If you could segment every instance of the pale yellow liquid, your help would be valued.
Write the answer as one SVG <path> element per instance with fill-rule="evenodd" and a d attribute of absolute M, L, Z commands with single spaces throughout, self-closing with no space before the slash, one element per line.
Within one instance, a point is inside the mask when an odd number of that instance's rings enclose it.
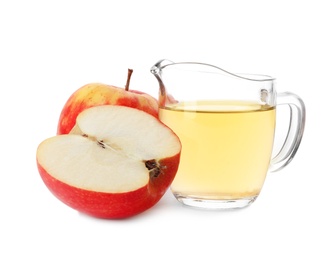
<path fill-rule="evenodd" d="M 167 108 L 161 108 L 159 113 L 160 119 L 178 135 L 182 144 L 182 151 L 179 169 L 171 188 L 173 193 L 182 196 L 195 197 L 203 199 L 237 199 L 257 196 L 261 190 L 269 166 L 272 150 L 274 135 L 276 113 L 274 108 L 267 107 L 246 102 L 198 101 L 200 102 L 179 103 Z"/>

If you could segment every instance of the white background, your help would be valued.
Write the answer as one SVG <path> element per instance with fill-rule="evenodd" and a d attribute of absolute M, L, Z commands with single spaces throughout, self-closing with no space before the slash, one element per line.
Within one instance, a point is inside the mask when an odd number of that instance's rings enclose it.
<path fill-rule="evenodd" d="M 331 44 L 330 29 L 331 21 L 329 1 L 208 1 L 160 1 L 154 0 L 126 1 L 61 1 L 13 1 L 0 0 L 0 108 L 1 113 L 0 228 L 0 259 L 7 259 L 126 259 L 251 259 L 331 259 L 330 239 L 331 225 L 330 202 L 331 198 L 330 179 L 330 103 Z M 230 71 L 268 74 L 278 78 L 278 92 L 287 91 L 295 92 L 305 101 L 307 109 L 307 121 L 304 138 L 296 157 L 288 167 L 280 172 L 268 175 L 264 188 L 257 201 L 247 209 L 236 211 L 204 211 L 183 207 L 168 192 L 157 205 L 150 210 L 133 218 L 119 221 L 94 219 L 81 214 L 69 208 L 52 196 L 41 180 L 36 167 L 35 156 L 37 146 L 42 140 L 55 134 L 58 118 L 63 105 L 71 93 L 84 84 L 97 81 L 124 87 L 128 67 L 134 69 L 130 88 L 141 90 L 157 96 L 158 84 L 148 69 L 157 61 L 164 58 L 180 61 L 199 61 L 212 63 Z"/>

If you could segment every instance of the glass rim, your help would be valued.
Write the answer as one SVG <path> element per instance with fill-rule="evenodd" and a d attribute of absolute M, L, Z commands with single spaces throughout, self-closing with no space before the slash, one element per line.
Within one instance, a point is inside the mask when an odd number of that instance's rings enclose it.
<path fill-rule="evenodd" d="M 222 72 L 229 75 L 243 79 L 252 81 L 263 82 L 274 81 L 275 79 L 274 77 L 267 75 L 262 74 L 242 73 L 232 73 L 217 66 L 211 64 L 200 62 L 189 62 L 185 61 L 181 62 L 175 62 L 168 60 L 163 59 L 165 60 L 161 60 L 154 65 L 151 70 L 152 73 L 155 73 L 155 69 L 157 68 L 157 71 L 161 70 L 167 67 L 175 65 L 197 65 L 208 66 L 221 71 Z M 211 73 L 216 73 L 218 72 L 214 72 L 202 71 L 200 72 Z"/>

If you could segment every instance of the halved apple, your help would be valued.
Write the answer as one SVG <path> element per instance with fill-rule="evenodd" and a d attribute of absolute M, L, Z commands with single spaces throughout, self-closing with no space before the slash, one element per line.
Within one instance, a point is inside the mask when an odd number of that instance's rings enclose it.
<path fill-rule="evenodd" d="M 181 146 L 180 141 L 173 131 L 151 115 L 143 111 L 137 109 L 121 106 L 104 105 L 85 109 L 77 118 L 76 124 L 69 134 L 55 136 L 45 140 L 37 148 L 37 163 L 40 174 L 45 184 L 56 197 L 69 206 L 81 212 L 100 218 L 123 218 L 132 216 L 142 212 L 156 204 L 167 190 L 174 178 L 178 168 L 180 158 Z"/>
<path fill-rule="evenodd" d="M 128 76 L 125 88 L 118 87 L 101 83 L 93 83 L 87 84 L 76 90 L 69 98 L 62 109 L 58 123 L 57 134 L 68 134 L 75 125 L 77 116 L 83 111 L 88 108 L 91 107 L 103 105 L 114 105 L 132 107 L 146 112 L 158 118 L 158 103 L 156 99 L 149 94 L 136 90 L 129 89 L 131 76 L 133 70 L 129 69 L 128 72 Z"/>

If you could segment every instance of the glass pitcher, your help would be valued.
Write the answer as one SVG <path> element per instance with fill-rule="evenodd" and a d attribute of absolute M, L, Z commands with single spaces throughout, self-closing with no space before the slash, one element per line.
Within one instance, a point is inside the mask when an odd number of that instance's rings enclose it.
<path fill-rule="evenodd" d="M 303 135 L 305 123 L 305 104 L 297 95 L 289 92 L 277 93 L 275 87 L 275 78 L 264 75 L 240 74 L 231 73 L 213 65 L 195 62 L 174 62 L 167 60 L 161 60 L 151 67 L 151 73 L 156 77 L 159 87 L 159 114 L 160 120 L 170 127 L 179 137 L 182 143 L 182 150 L 179 168 L 176 176 L 171 186 L 171 190 L 177 200 L 188 206 L 210 209 L 224 209 L 241 208 L 249 205 L 256 200 L 262 188 L 268 171 L 278 171 L 285 167 L 294 157 L 299 147 Z M 276 110 L 279 105 L 285 105 L 289 107 L 290 118 L 288 132 L 283 145 L 277 155 L 273 157 L 273 148 L 276 123 Z"/>

